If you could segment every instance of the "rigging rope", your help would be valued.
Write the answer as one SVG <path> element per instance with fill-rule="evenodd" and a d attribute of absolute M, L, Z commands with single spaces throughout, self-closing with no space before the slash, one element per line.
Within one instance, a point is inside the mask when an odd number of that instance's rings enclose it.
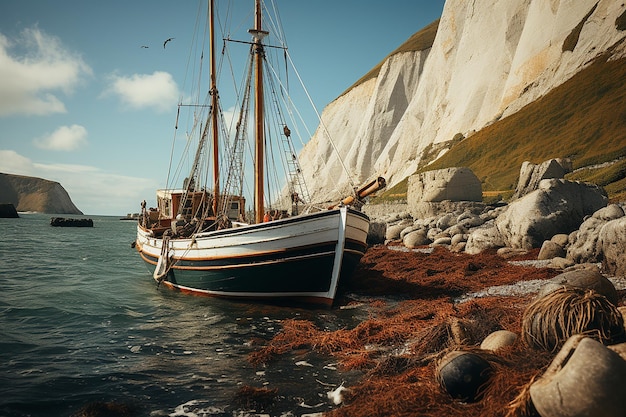
<path fill-rule="evenodd" d="M 320 115 L 308 91 L 304 85 L 303 81 L 293 62 L 289 53 L 287 51 L 287 56 L 291 65 L 303 88 L 305 93 L 317 116 L 321 126 L 327 138 L 331 144 L 343 169 L 346 174 L 348 180 L 352 189 L 356 188 L 352 180 L 350 173 L 345 165 L 337 148 L 329 133 L 327 128 Z"/>

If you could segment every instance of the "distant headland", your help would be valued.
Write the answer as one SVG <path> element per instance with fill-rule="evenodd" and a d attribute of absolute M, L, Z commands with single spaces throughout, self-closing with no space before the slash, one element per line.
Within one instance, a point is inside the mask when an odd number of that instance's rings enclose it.
<path fill-rule="evenodd" d="M 18 212 L 34 212 L 56 214 L 75 214 L 82 215 L 83 213 L 75 206 L 67 192 L 60 183 L 40 178 L 9 174 L 0 173 L 0 203 L 8 204 L 12 204 Z"/>

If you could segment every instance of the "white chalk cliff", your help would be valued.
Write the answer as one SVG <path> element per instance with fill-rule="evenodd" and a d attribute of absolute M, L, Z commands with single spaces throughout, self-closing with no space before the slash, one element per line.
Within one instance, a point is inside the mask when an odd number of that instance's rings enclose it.
<path fill-rule="evenodd" d="M 432 47 L 423 51 L 398 53 L 390 56 L 383 64 L 377 77 L 358 85 L 329 104 L 322 113 L 322 123 L 300 154 L 300 162 L 313 201 L 334 199 L 346 193 L 346 188 L 337 188 L 353 180 L 355 186 L 380 174 L 392 186 L 413 174 L 424 157 L 423 152 L 434 144 L 444 144 L 460 133 L 466 137 L 503 117 L 512 114 L 564 82 L 583 69 L 596 57 L 609 51 L 616 58 L 626 56 L 626 31 L 617 28 L 616 21 L 622 18 L 626 8 L 622 0 L 447 0 Z M 343 160 L 343 166 L 327 137 L 327 131 Z"/>

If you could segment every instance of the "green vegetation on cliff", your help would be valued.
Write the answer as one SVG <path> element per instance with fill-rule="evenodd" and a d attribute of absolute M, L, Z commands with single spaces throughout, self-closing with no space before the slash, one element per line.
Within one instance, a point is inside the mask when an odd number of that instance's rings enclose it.
<path fill-rule="evenodd" d="M 521 165 L 525 160 L 537 164 L 552 158 L 572 158 L 574 171 L 566 176 L 567 179 L 590 182 L 604 187 L 612 201 L 626 201 L 626 105 L 626 59 L 608 60 L 607 55 L 597 59 L 570 79 L 541 98 L 529 104 L 516 113 L 495 122 L 465 139 L 451 138 L 451 149 L 443 156 L 418 170 L 420 172 L 451 167 L 469 167 L 480 178 L 485 194 L 499 194 L 505 197 L 512 194 L 517 182 Z M 381 199 L 406 198 L 407 180 L 381 194 Z"/>
<path fill-rule="evenodd" d="M 433 44 L 439 23 L 439 18 L 427 26 L 413 35 L 399 47 L 388 55 L 373 68 L 339 96 L 340 97 L 361 84 L 373 78 L 377 77 L 383 64 L 387 61 L 388 58 L 398 53 L 422 51 L 429 49 Z"/>

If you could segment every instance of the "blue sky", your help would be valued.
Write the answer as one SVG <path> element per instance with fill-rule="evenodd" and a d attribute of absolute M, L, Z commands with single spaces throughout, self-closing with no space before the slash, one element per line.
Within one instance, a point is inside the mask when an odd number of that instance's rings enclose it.
<path fill-rule="evenodd" d="M 183 88 L 191 36 L 199 3 L 191 0 L 121 0 L 99 1 L 75 0 L 4 0 L 0 5 L 0 172 L 39 177 L 60 182 L 69 193 L 73 201 L 85 214 L 121 215 L 139 211 L 140 200 L 154 201 L 155 190 L 165 185 L 178 100 L 186 93 Z M 383 2 L 371 0 L 275 0 L 278 5 L 291 56 L 319 112 L 415 32 L 441 16 L 444 0 L 390 0 Z M 234 0 L 235 9 L 248 8 L 252 0 Z M 312 118 L 308 127 L 313 132 L 318 125 Z M 163 49 L 163 42 L 170 37 L 175 38 Z"/>

